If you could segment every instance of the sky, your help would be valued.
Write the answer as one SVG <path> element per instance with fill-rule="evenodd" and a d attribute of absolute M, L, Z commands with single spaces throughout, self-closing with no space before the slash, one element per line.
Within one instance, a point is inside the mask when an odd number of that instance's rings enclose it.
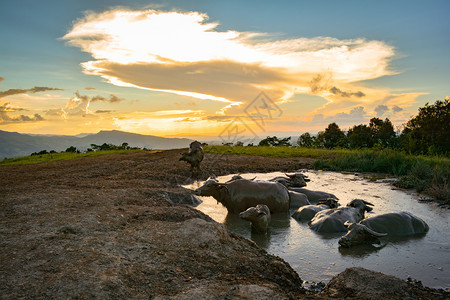
<path fill-rule="evenodd" d="M 401 1 L 335 1 L 168 1 L 67 0 L 63 1 L 1 0 L 0 25 L 0 130 L 23 133 L 71 135 L 109 130 L 116 130 L 167 137 L 220 138 L 231 141 L 248 136 L 286 136 L 322 130 L 330 123 L 335 122 L 344 130 L 359 124 L 367 124 L 372 117 L 389 118 L 399 130 L 424 104 L 450 98 L 450 1 Z"/>

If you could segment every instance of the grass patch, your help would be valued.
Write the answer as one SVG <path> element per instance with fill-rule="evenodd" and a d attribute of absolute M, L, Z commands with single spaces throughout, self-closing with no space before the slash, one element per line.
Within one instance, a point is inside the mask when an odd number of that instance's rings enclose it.
<path fill-rule="evenodd" d="M 347 153 L 355 152 L 355 150 L 341 149 L 333 150 L 298 147 L 288 147 L 282 146 L 278 147 L 264 146 L 256 146 L 252 147 L 238 146 L 230 146 L 220 145 L 218 146 L 205 146 L 204 149 L 205 151 L 210 153 L 225 154 L 234 154 L 249 155 L 258 156 L 281 157 L 297 157 L 324 158 L 328 158 Z"/>
<path fill-rule="evenodd" d="M 142 150 L 107 150 L 103 151 L 95 151 L 84 153 L 76 153 L 66 152 L 56 153 L 28 156 L 13 158 L 5 158 L 4 160 L 0 161 L 0 165 L 9 165 L 32 164 L 63 160 L 68 160 L 80 158 L 85 157 L 95 157 L 103 155 L 112 154 L 125 154 L 134 153 L 138 151 L 144 151 Z"/>

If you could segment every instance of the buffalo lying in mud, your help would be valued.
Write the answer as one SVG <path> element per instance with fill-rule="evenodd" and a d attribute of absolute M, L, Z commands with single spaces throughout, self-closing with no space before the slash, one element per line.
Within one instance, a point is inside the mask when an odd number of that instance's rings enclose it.
<path fill-rule="evenodd" d="M 331 198 L 338 200 L 338 198 L 333 194 L 325 192 L 319 191 L 313 191 L 308 189 L 302 188 L 295 188 L 289 187 L 289 190 L 297 192 L 306 195 L 308 199 L 311 204 L 316 204 L 322 200 L 324 199 Z"/>
<path fill-rule="evenodd" d="M 286 177 L 282 176 L 278 176 L 274 178 L 268 180 L 268 181 L 273 182 L 277 182 L 282 184 L 287 187 L 298 187 L 300 188 L 306 186 L 310 179 L 308 179 L 306 175 L 299 173 L 289 174 L 285 173 Z"/>
<path fill-rule="evenodd" d="M 201 143 L 197 141 L 195 141 L 190 144 L 190 148 L 189 152 L 185 153 L 183 153 L 181 158 L 178 160 L 188 162 L 191 166 L 190 172 L 194 173 L 194 171 L 200 174 L 200 164 L 202 161 L 204 157 L 204 152 Z"/>
<path fill-rule="evenodd" d="M 240 218 L 251 222 L 252 230 L 258 233 L 266 233 L 269 224 L 271 219 L 270 209 L 265 205 L 260 204 L 255 207 L 251 207 L 244 211 L 239 214 Z"/>
<path fill-rule="evenodd" d="M 360 244 L 369 244 L 380 243 L 379 237 L 392 236 L 407 236 L 426 233 L 429 229 L 429 226 L 421 219 L 407 212 L 398 212 L 396 213 L 388 213 L 368 218 L 356 223 L 346 222 L 344 225 L 349 229 L 348 233 L 339 239 L 339 244 L 344 247 L 349 247 Z"/>
<path fill-rule="evenodd" d="M 331 233 L 344 232 L 348 230 L 344 224 L 346 222 L 352 222 L 356 223 L 364 219 L 364 215 L 365 211 L 370 211 L 373 209 L 367 205 L 374 205 L 364 200 L 358 199 L 354 199 L 345 207 L 336 208 L 323 210 L 317 213 L 314 217 L 309 223 L 309 226 L 311 229 L 321 233 Z"/>
<path fill-rule="evenodd" d="M 300 207 L 299 208 L 292 216 L 292 217 L 298 221 L 307 222 L 309 221 L 320 211 L 328 209 L 335 208 L 339 207 L 339 204 L 337 200 L 332 198 L 327 198 L 329 199 L 324 199 L 317 203 L 317 205 L 308 205 Z"/>
<path fill-rule="evenodd" d="M 267 205 L 272 213 L 281 212 L 288 212 L 290 208 L 290 196 L 286 187 L 279 183 L 275 182 L 255 181 L 244 179 L 240 179 L 225 183 L 221 183 L 216 180 L 210 179 L 204 183 L 204 185 L 195 190 L 194 194 L 198 196 L 211 196 L 224 205 L 230 213 L 239 213 L 251 207 L 261 204 Z"/>

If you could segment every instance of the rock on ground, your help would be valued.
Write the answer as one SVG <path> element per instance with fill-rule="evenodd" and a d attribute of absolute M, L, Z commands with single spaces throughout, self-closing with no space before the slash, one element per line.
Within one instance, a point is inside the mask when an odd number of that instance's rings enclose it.
<path fill-rule="evenodd" d="M 418 284 L 406 282 L 396 277 L 358 267 L 354 267 L 348 269 L 337 275 L 326 285 L 324 289 L 319 295 L 325 297 L 344 299 L 449 299 L 450 294 L 442 290 L 438 290 L 425 288 Z"/>

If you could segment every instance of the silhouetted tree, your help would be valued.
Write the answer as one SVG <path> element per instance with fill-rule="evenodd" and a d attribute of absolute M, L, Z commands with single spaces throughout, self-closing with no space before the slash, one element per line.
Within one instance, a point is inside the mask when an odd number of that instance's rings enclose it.
<path fill-rule="evenodd" d="M 324 148 L 325 146 L 325 142 L 324 131 L 319 131 L 317 135 L 313 141 L 313 146 L 316 148 Z"/>
<path fill-rule="evenodd" d="M 65 152 L 74 153 L 80 153 L 80 152 L 76 147 L 72 146 L 68 147 L 65 151 Z"/>
<path fill-rule="evenodd" d="M 264 139 L 259 142 L 259 146 L 290 146 L 290 141 L 291 137 L 290 137 L 279 139 L 275 136 L 272 137 L 268 136 L 268 137 Z"/>
<path fill-rule="evenodd" d="M 351 148 L 371 148 L 373 145 L 373 136 L 372 131 L 370 127 L 366 125 L 360 124 L 361 125 L 356 125 L 349 129 L 347 135 L 349 142 L 350 149 Z"/>
<path fill-rule="evenodd" d="M 427 102 L 424 107 L 419 108 L 419 112 L 418 115 L 408 121 L 400 137 L 400 141 L 402 148 L 412 153 L 431 154 L 444 154 L 450 152 L 450 101 L 448 99 L 441 101 L 439 100 L 430 106 Z"/>
<path fill-rule="evenodd" d="M 46 150 L 42 150 L 38 152 L 34 152 L 29 156 L 41 155 L 48 154 L 50 153 Z"/>
<path fill-rule="evenodd" d="M 308 132 L 301 134 L 297 141 L 297 145 L 303 147 L 307 147 L 309 148 L 313 146 L 314 141 L 314 137 L 311 136 L 309 132 Z"/>
<path fill-rule="evenodd" d="M 332 123 L 328 125 L 329 126 L 325 129 L 324 136 L 324 143 L 325 147 L 331 149 L 337 147 L 347 147 L 347 140 L 345 134 L 339 127 L 336 123 Z"/>
<path fill-rule="evenodd" d="M 382 148 L 387 147 L 393 147 L 396 143 L 396 136 L 392 122 L 387 118 L 384 121 L 378 118 L 372 118 L 369 123 L 369 127 L 372 131 L 373 142 Z"/>

